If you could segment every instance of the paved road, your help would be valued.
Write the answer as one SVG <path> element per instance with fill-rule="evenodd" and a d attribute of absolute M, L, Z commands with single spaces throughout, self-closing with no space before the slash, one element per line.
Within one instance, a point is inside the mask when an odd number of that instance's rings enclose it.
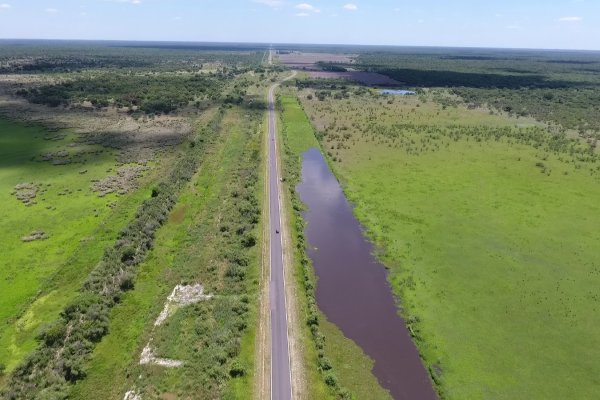
<path fill-rule="evenodd" d="M 281 232 L 280 183 L 280 174 L 278 160 L 276 133 L 276 116 L 273 93 L 278 85 L 274 85 L 270 88 L 268 98 L 269 116 L 268 120 L 269 142 L 268 172 L 269 194 L 270 256 L 270 305 L 271 327 L 271 400 L 292 400 L 291 375 L 288 334 L 287 308 L 286 299 L 282 236 L 277 232 Z"/>

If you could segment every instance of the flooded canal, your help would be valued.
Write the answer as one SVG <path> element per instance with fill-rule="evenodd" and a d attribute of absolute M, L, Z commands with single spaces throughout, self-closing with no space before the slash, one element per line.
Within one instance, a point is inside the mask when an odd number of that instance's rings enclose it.
<path fill-rule="evenodd" d="M 398 316 L 394 299 L 387 279 L 385 267 L 374 258 L 372 244 L 364 237 L 361 226 L 336 179 L 318 149 L 312 149 L 305 153 L 302 170 L 302 183 L 298 185 L 297 191 L 309 210 L 304 215 L 308 224 L 305 232 L 309 248 L 309 255 L 312 260 L 318 280 L 316 292 L 318 305 L 330 321 L 339 327 L 346 337 L 350 338 L 369 356 L 375 361 L 373 372 L 383 387 L 389 390 L 395 399 L 425 400 L 437 398 L 428 376 L 403 320 Z"/>

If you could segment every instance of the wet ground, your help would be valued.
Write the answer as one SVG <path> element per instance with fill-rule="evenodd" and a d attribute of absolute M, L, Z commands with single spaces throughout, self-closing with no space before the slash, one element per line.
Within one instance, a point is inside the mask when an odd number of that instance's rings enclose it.
<path fill-rule="evenodd" d="M 386 95 L 398 95 L 402 96 L 407 95 L 416 95 L 416 92 L 408 90 L 398 89 L 383 89 L 385 90 L 380 90 L 380 93 Z"/>
<path fill-rule="evenodd" d="M 308 223 L 305 231 L 309 247 L 309 255 L 313 262 L 318 281 L 316 293 L 318 305 L 330 321 L 338 326 L 345 336 L 353 340 L 368 355 L 375 361 L 373 372 L 383 387 L 389 390 L 395 399 L 418 400 L 437 399 L 427 372 L 423 365 L 403 320 L 398 316 L 396 304 L 386 277 L 385 267 L 372 256 L 374 248 L 364 236 L 362 228 L 336 179 L 318 149 L 311 149 L 303 155 L 302 182 L 296 189 L 309 210 L 303 215 Z"/>

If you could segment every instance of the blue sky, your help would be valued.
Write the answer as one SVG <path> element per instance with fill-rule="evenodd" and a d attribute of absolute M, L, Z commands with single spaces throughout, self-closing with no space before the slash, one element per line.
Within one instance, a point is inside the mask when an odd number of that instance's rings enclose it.
<path fill-rule="evenodd" d="M 600 0 L 372 0 L 302 0 L 298 1 L 278 0 L 0 0 L 0 38 L 105 39 L 140 40 L 301 43 L 370 44 L 395 45 L 465 46 L 530 48 L 600 49 Z"/>

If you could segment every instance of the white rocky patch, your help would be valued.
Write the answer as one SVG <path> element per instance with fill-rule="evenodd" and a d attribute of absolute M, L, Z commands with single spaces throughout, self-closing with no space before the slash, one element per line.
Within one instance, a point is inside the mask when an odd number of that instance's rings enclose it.
<path fill-rule="evenodd" d="M 162 311 L 156 320 L 153 326 L 159 326 L 180 306 L 190 305 L 198 302 L 212 298 L 212 295 L 205 295 L 203 286 L 199 284 L 194 285 L 177 285 L 168 297 L 166 302 Z"/>
<path fill-rule="evenodd" d="M 144 348 L 141 354 L 140 361 L 140 365 L 148 364 L 152 364 L 161 366 L 169 368 L 174 368 L 179 367 L 183 365 L 183 361 L 163 358 L 156 357 L 153 350 L 151 346 L 151 342 L 149 342 Z"/>
<path fill-rule="evenodd" d="M 173 314 L 178 307 L 194 304 L 204 300 L 210 300 L 213 296 L 204 294 L 204 287 L 198 283 L 194 285 L 178 285 L 173 289 L 172 293 L 168 296 L 163 309 L 155 321 L 154 327 L 160 326 L 169 316 Z M 153 349 L 151 345 L 152 337 L 141 353 L 140 362 L 141 365 L 148 364 L 152 364 L 172 368 L 181 367 L 184 361 L 156 357 Z M 126 398 L 123 400 L 141 400 L 141 398 Z"/>
<path fill-rule="evenodd" d="M 142 398 L 135 390 L 131 390 L 127 392 L 126 392 L 123 400 L 142 400 Z"/>

